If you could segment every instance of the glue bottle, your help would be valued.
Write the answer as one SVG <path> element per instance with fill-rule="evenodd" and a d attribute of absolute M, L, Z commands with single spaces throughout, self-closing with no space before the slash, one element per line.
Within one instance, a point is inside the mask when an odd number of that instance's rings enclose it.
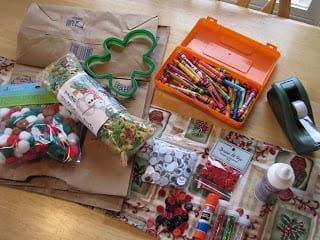
<path fill-rule="evenodd" d="M 213 193 L 209 193 L 206 199 L 203 210 L 202 211 L 196 228 L 193 237 L 193 239 L 198 240 L 202 240 L 206 239 L 206 237 L 211 221 L 212 217 L 214 214 L 215 209 L 219 199 L 219 196 Z"/>
<path fill-rule="evenodd" d="M 278 196 L 282 191 L 287 189 L 293 184 L 294 180 L 294 172 L 292 168 L 289 164 L 283 163 L 274 163 L 268 170 L 259 183 L 255 186 L 255 196 L 260 200 L 265 203 L 271 204 L 276 200 Z"/>

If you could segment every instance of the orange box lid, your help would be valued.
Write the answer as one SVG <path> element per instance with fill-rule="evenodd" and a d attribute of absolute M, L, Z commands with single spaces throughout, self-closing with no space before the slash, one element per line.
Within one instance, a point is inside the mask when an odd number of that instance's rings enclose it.
<path fill-rule="evenodd" d="M 269 79 L 271 74 L 275 67 L 280 54 L 277 50 L 277 47 L 269 43 L 265 44 L 265 45 L 239 33 L 225 27 L 217 23 L 217 20 L 211 17 L 198 19 L 198 21 L 191 31 L 186 37 L 181 44 L 181 46 L 185 47 L 201 55 L 207 59 L 233 72 L 254 82 L 262 87 L 264 87 Z"/>

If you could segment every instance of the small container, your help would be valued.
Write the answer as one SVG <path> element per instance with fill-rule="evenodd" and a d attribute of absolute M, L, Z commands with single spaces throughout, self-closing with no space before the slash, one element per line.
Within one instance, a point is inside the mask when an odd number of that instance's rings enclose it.
<path fill-rule="evenodd" d="M 221 240 L 230 240 L 233 232 L 234 227 L 239 217 L 239 213 L 237 211 L 233 210 L 227 210 L 226 213 L 226 222 L 224 227 L 223 234 L 221 238 Z"/>
<path fill-rule="evenodd" d="M 268 169 L 267 174 L 265 174 L 260 182 L 256 185 L 255 190 L 255 194 L 256 198 L 265 203 L 270 204 L 274 203 L 281 192 L 289 188 L 293 183 L 295 178 L 293 169 L 289 164 L 283 163 L 275 163 Z"/>
<path fill-rule="evenodd" d="M 231 239 L 234 240 L 243 240 L 246 232 L 251 223 L 249 219 L 247 217 L 243 216 L 240 216 L 235 226 Z"/>
<path fill-rule="evenodd" d="M 177 46 L 156 74 L 154 79 L 156 87 L 162 90 L 205 112 L 230 125 L 237 128 L 241 128 L 247 120 L 257 100 L 261 95 L 273 71 L 280 56 L 276 46 L 269 43 L 263 44 L 223 26 L 219 24 L 216 19 L 209 17 L 200 19 L 179 46 Z M 201 95 L 184 91 L 178 89 L 168 85 L 166 74 L 168 71 L 168 65 L 178 65 L 176 60 L 178 59 L 182 52 L 189 60 L 196 59 L 206 64 L 230 74 L 235 82 L 250 91 L 252 95 L 241 110 L 235 108 L 241 112 L 241 117 L 233 114 L 229 115 L 229 107 L 227 103 L 231 101 L 225 99 L 226 109 L 219 107 L 220 111 L 213 107 L 212 98 L 219 98 L 211 95 L 211 100 L 205 95 Z M 218 92 L 220 92 L 222 97 L 227 94 L 231 99 L 231 95 L 242 95 L 240 91 L 232 94 L 227 89 L 223 92 L 213 84 Z M 195 83 L 200 83 L 199 78 Z M 222 104 L 222 101 L 216 101 Z"/>
<path fill-rule="evenodd" d="M 206 238 L 208 230 L 214 214 L 217 203 L 218 205 L 219 196 L 215 194 L 211 193 L 209 193 L 207 197 L 206 201 L 204 205 L 204 208 L 201 213 L 200 219 L 195 230 L 193 237 L 193 239 L 199 240 L 203 240 Z"/>
<path fill-rule="evenodd" d="M 211 240 L 215 240 L 219 239 L 218 236 L 222 234 L 223 230 L 223 226 L 226 218 L 226 215 L 225 214 L 230 205 L 230 204 L 228 201 L 220 199 L 216 208 L 215 215 L 215 219 L 213 219 L 212 224 L 212 231 L 211 231 L 209 239 Z"/>

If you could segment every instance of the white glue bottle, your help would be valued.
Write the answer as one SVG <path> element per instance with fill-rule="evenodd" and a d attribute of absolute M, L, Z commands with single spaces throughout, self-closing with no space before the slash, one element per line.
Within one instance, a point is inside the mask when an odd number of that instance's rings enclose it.
<path fill-rule="evenodd" d="M 255 190 L 255 196 L 261 201 L 265 203 L 272 204 L 276 200 L 278 196 L 282 191 L 287 189 L 293 184 L 294 180 L 294 172 L 292 168 L 289 164 L 283 163 L 274 163 L 267 171 L 267 172 L 263 177 L 261 181 L 256 185 Z"/>

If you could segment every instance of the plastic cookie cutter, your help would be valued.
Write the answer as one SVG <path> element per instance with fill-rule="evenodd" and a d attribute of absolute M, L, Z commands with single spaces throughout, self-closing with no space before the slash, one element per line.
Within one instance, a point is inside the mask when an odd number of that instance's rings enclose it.
<path fill-rule="evenodd" d="M 118 95 L 123 96 L 121 97 L 127 98 L 132 97 L 135 93 L 137 91 L 138 85 L 136 78 L 137 75 L 144 76 L 149 76 L 153 72 L 155 68 L 155 64 L 150 57 L 157 43 L 154 35 L 150 31 L 143 29 L 138 29 L 130 32 L 126 34 L 123 40 L 113 37 L 108 38 L 103 42 L 103 46 L 105 53 L 104 55 L 92 55 L 85 60 L 84 67 L 88 74 L 89 74 L 94 78 L 100 80 L 108 79 L 110 89 Z M 149 68 L 145 71 L 137 70 L 133 70 L 131 74 L 131 80 L 132 86 L 129 91 L 122 91 L 113 86 L 113 77 L 112 73 L 98 74 L 92 70 L 91 66 L 95 63 L 103 63 L 109 61 L 111 58 L 111 53 L 109 49 L 110 45 L 115 45 L 124 48 L 128 45 L 130 41 L 138 37 L 144 37 L 150 39 L 152 44 L 148 51 L 142 55 L 143 61 L 148 64 Z"/>
<path fill-rule="evenodd" d="M 301 82 L 295 76 L 280 82 L 273 83 L 271 88 L 267 94 L 268 101 L 277 119 L 290 141 L 293 147 L 298 154 L 306 154 L 319 149 L 320 145 L 320 133 L 314 124 L 314 120 L 312 110 L 308 96 Z"/>

